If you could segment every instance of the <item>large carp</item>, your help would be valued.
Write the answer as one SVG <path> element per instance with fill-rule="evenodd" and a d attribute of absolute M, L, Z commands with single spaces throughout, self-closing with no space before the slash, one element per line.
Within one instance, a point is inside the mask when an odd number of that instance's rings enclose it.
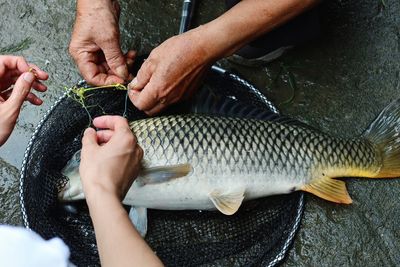
<path fill-rule="evenodd" d="M 345 182 L 334 178 L 341 177 L 364 177 L 373 178 L 396 177 L 400 175 L 400 101 L 395 101 L 386 108 L 359 138 L 349 139 L 336 138 L 301 124 L 282 121 L 267 121 L 198 115 L 180 115 L 150 118 L 131 122 L 130 126 L 144 152 L 142 171 L 129 190 L 123 202 L 128 205 L 145 208 L 175 210 L 190 209 L 208 210 L 217 209 L 224 214 L 231 215 L 237 211 L 243 201 L 278 194 L 285 194 L 300 190 L 309 192 L 329 201 L 348 204 L 352 201 L 346 189 Z M 78 170 L 79 164 L 79 152 L 64 168 L 63 173 L 70 180 L 58 197 L 66 201 L 84 198 Z"/>

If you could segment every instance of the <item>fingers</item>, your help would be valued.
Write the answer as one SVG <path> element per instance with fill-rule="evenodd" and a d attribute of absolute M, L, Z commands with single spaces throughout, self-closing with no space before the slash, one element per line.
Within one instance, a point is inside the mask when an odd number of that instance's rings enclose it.
<path fill-rule="evenodd" d="M 30 92 L 25 99 L 26 100 L 30 102 L 32 104 L 38 106 L 42 104 L 43 102 L 42 100 L 33 93 Z"/>
<path fill-rule="evenodd" d="M 159 104 L 154 106 L 154 107 L 150 109 L 145 111 L 146 114 L 150 116 L 153 116 L 159 113 L 166 108 L 166 105 L 159 103 Z"/>
<path fill-rule="evenodd" d="M 0 56 L 0 76 L 6 72 L 14 71 L 15 75 L 20 75 L 21 73 L 33 70 L 34 73 L 37 79 L 42 80 L 47 80 L 49 76 L 48 75 L 47 73 L 42 70 L 37 66 L 34 64 L 28 63 L 25 59 L 25 58 L 18 56 Z"/>
<path fill-rule="evenodd" d="M 35 81 L 32 86 L 32 88 L 33 88 L 38 91 L 41 92 L 45 92 L 47 90 L 47 86 L 38 81 Z"/>
<path fill-rule="evenodd" d="M 37 81 L 35 81 L 32 87 L 37 90 L 41 92 L 46 91 L 47 87 L 38 80 L 48 80 L 49 75 L 34 64 L 28 64 L 23 57 L 11 56 L 0 56 L 0 79 L 1 89 L 7 89 L 10 85 L 14 84 L 19 77 L 20 77 L 22 73 L 27 72 L 32 72 L 35 76 Z"/>
<path fill-rule="evenodd" d="M 26 72 L 18 78 L 15 84 L 11 94 L 7 102 L 13 107 L 17 109 L 19 109 L 28 95 L 33 84 L 36 79 L 36 78 L 33 73 L 29 72 Z M 32 96 L 31 95 L 31 99 L 34 103 L 38 103 L 37 100 L 33 100 L 36 99 Z"/>
<path fill-rule="evenodd" d="M 38 80 L 47 80 L 49 76 L 46 72 L 42 70 L 37 66 L 35 64 L 29 63 L 29 67 L 34 70 L 34 73 L 35 75 Z"/>
<path fill-rule="evenodd" d="M 3 79 L 0 78 L 1 82 L 1 89 L 4 89 L 0 91 L 2 91 L 8 89 L 10 86 L 15 84 L 18 79 L 21 75 L 21 73 L 20 72 L 16 72 L 10 73 L 12 72 L 7 72 L 7 75 L 3 76 L 5 78 Z M 44 92 L 47 90 L 47 86 L 36 79 L 31 87 L 40 92 Z"/>
<path fill-rule="evenodd" d="M 156 90 L 151 90 L 152 88 L 150 80 L 153 72 L 150 68 L 149 63 L 144 63 L 139 71 L 137 75 L 128 86 L 129 92 L 128 92 L 131 102 L 140 110 L 146 111 L 152 109 L 158 102 L 157 97 L 155 94 Z"/>
<path fill-rule="evenodd" d="M 117 83 L 122 83 L 125 81 L 119 77 L 115 75 L 111 75 L 107 74 L 104 65 L 95 63 L 89 53 L 83 53 L 87 56 L 84 55 L 76 60 L 77 65 L 81 73 L 86 81 L 90 84 L 98 86 L 103 85 L 107 85 Z"/>
<path fill-rule="evenodd" d="M 146 111 L 153 109 L 158 103 L 159 102 L 157 97 L 154 92 L 147 87 L 145 89 L 139 92 L 132 90 L 129 91 L 129 97 L 131 101 L 139 110 Z"/>
<path fill-rule="evenodd" d="M 129 74 L 124 55 L 123 55 L 118 41 L 116 40 L 115 42 L 111 43 L 111 42 L 107 44 L 107 45 L 103 47 L 103 52 L 107 63 L 113 73 L 114 73 L 120 78 L 124 81 L 128 79 Z"/>
<path fill-rule="evenodd" d="M 128 68 L 133 66 L 135 60 L 137 55 L 137 51 L 133 50 L 129 50 L 125 55 L 126 61 L 126 65 L 127 63 Z"/>
<path fill-rule="evenodd" d="M 26 60 L 22 57 L 18 56 L 11 56 L 5 55 L 7 56 L 0 56 L 0 76 L 4 75 L 7 70 L 17 70 L 21 72 L 25 72 L 29 70 L 29 65 Z"/>
<path fill-rule="evenodd" d="M 132 148 L 136 147 L 137 143 L 137 139 L 132 133 L 129 127 L 128 123 L 126 119 L 120 116 L 102 116 L 94 119 L 93 122 L 94 126 L 103 130 L 97 131 L 97 142 L 102 145 L 107 143 L 116 149 L 125 149 Z"/>
<path fill-rule="evenodd" d="M 92 146 L 96 146 L 98 145 L 97 141 L 97 137 L 96 132 L 93 128 L 87 128 L 84 132 L 84 134 L 82 140 L 82 149 L 85 149 L 85 147 Z"/>
<path fill-rule="evenodd" d="M 108 85 L 120 83 L 124 83 L 124 80 L 115 75 L 105 74 L 107 73 L 100 73 L 100 72 L 95 75 L 95 76 L 88 78 L 87 79 L 88 83 L 98 86 L 104 85 Z"/>
<path fill-rule="evenodd" d="M 132 90 L 141 91 L 149 82 L 153 72 L 148 64 L 144 63 L 143 63 L 142 67 L 139 70 L 136 77 L 128 84 L 128 89 Z"/>
<path fill-rule="evenodd" d="M 98 128 L 105 129 L 115 130 L 118 129 L 129 129 L 129 127 L 128 123 L 126 119 L 120 116 L 116 116 L 106 115 L 107 116 L 96 117 L 93 121 L 94 126 Z"/>
<path fill-rule="evenodd" d="M 114 133 L 114 131 L 110 130 L 100 130 L 98 131 L 97 132 L 97 139 L 99 144 L 107 143 L 112 137 Z"/>

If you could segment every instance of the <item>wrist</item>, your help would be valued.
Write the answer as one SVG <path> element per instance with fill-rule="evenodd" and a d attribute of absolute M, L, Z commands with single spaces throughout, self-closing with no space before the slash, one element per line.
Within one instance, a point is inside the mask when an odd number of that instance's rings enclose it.
<path fill-rule="evenodd" d="M 113 201 L 121 202 L 120 198 L 119 198 L 117 193 L 116 193 L 112 190 L 112 186 L 105 186 L 101 184 L 97 183 L 95 183 L 88 185 L 84 186 L 84 190 L 86 201 L 89 207 L 90 207 L 96 204 L 103 203 L 103 202 L 112 200 Z"/>
<path fill-rule="evenodd" d="M 116 0 L 95 0 L 97 1 L 89 0 L 77 0 L 77 6 L 80 7 L 86 8 L 90 8 L 92 9 L 97 7 L 108 6 L 113 4 L 113 2 L 119 2 Z"/>
<path fill-rule="evenodd" d="M 104 11 L 103 10 L 111 11 L 109 10 L 114 10 L 116 6 L 120 6 L 117 0 L 95 0 L 97 1 L 89 0 L 78 0 L 77 3 L 76 8 L 77 16 L 86 15 L 84 14 L 89 14 L 96 17 L 100 14 L 97 13 Z"/>
<path fill-rule="evenodd" d="M 116 219 L 124 216 L 128 216 L 126 211 L 121 202 L 119 198 L 113 194 L 111 194 L 107 191 L 98 190 L 91 193 L 86 199 L 87 204 L 89 209 L 90 216 L 92 217 L 92 220 L 100 221 L 104 221 L 106 217 L 111 220 L 115 220 Z"/>
<path fill-rule="evenodd" d="M 214 34 L 212 27 L 207 24 L 205 25 L 201 25 L 183 34 L 188 34 L 191 41 L 190 47 L 196 47 L 198 52 L 201 56 L 200 59 L 204 60 L 203 64 L 207 64 L 212 63 L 223 57 L 224 46 L 222 46 L 214 40 L 219 37 Z"/>
<path fill-rule="evenodd" d="M 208 23 L 193 29 L 198 36 L 197 40 L 198 40 L 197 44 L 199 45 L 210 62 L 214 62 L 224 57 L 231 55 L 239 46 L 240 48 L 241 41 L 236 35 L 231 33 L 229 26 L 226 25 L 225 21 L 215 20 Z"/>

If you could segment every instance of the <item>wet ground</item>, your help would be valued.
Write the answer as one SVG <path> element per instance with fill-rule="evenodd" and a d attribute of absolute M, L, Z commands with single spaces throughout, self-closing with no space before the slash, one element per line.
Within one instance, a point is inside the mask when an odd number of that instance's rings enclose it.
<path fill-rule="evenodd" d="M 222 61 L 224 66 L 234 70 L 250 80 L 278 105 L 282 112 L 298 118 L 329 133 L 340 136 L 349 137 L 360 134 L 383 108 L 394 99 L 399 97 L 400 75 L 400 4 L 397 0 L 332 1 L 326 3 L 321 9 L 322 35 L 316 40 L 293 50 L 282 58 L 266 67 L 248 68 Z M 336 205 L 308 196 L 301 228 L 284 266 L 394 266 L 400 262 L 400 228 L 398 224 L 400 205 L 399 200 L 400 180 L 382 180 L 378 181 L 349 179 L 348 188 L 354 202 L 351 206 Z M 36 125 L 49 107 L 65 91 L 64 87 L 73 85 L 81 78 L 67 53 L 67 47 L 74 17 L 74 1 L 42 0 L 31 2 L 19 0 L 1 0 L 0 5 L 0 53 L 22 55 L 49 72 L 51 79 L 46 83 L 50 90 L 43 95 L 45 103 L 40 107 L 25 106 L 12 137 L 0 150 L 0 223 L 22 225 L 18 193 L 18 173 L 28 141 Z M 181 1 L 130 1 L 122 1 L 123 11 L 121 21 L 123 48 L 134 47 L 146 53 L 178 30 Z M 200 3 L 197 12 L 197 23 L 203 23 L 221 14 L 224 10 L 222 2 L 206 0 Z"/>

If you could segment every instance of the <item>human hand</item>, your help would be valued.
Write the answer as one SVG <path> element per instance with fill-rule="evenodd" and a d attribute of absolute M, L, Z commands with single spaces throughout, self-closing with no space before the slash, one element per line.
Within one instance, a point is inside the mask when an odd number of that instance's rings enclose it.
<path fill-rule="evenodd" d="M 128 86 L 130 99 L 135 106 L 149 115 L 153 115 L 161 111 L 169 105 L 179 101 L 190 96 L 200 84 L 202 77 L 209 68 L 213 60 L 208 54 L 207 48 L 205 49 L 198 30 L 194 30 L 172 37 L 164 42 L 152 51 L 139 70 L 136 77 Z"/>
<path fill-rule="evenodd" d="M 105 129 L 96 132 L 93 128 L 86 129 L 82 141 L 81 161 L 79 170 L 86 199 L 90 202 L 93 196 L 95 199 L 99 192 L 102 196 L 105 193 L 118 198 L 121 202 L 140 171 L 140 163 L 143 157 L 143 151 L 137 143 L 136 137 L 132 133 L 126 120 L 119 116 L 102 116 L 94 119 L 93 123 L 95 127 Z"/>
<path fill-rule="evenodd" d="M 129 76 L 127 64 L 132 64 L 136 56 L 136 52 L 132 50 L 123 55 L 120 46 L 120 35 L 118 22 L 119 22 L 120 9 L 118 1 L 106 0 L 78 0 L 76 18 L 69 48 L 69 52 L 76 63 L 82 75 L 87 82 L 94 85 L 105 85 L 117 83 L 123 83 L 129 79 Z"/>
<path fill-rule="evenodd" d="M 35 105 L 41 105 L 43 101 L 34 94 L 30 92 L 31 87 L 40 92 L 46 91 L 47 87 L 38 80 L 47 80 L 48 74 L 32 64 L 28 64 L 24 58 L 15 56 L 0 56 L 0 145 L 4 144 L 10 135 L 15 126 L 22 104 L 26 100 Z"/>

